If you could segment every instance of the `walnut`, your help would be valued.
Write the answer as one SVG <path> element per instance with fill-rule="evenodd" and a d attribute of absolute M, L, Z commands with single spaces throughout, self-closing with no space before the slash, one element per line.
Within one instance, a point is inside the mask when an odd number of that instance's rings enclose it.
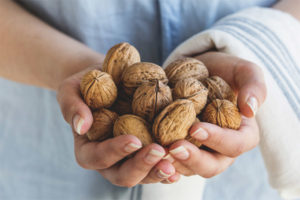
<path fill-rule="evenodd" d="M 132 105 L 131 107 L 132 102 L 131 98 L 127 95 L 125 93 L 123 89 L 122 91 L 121 87 L 119 90 L 117 99 L 111 108 L 114 111 L 120 115 L 128 114 L 132 114 Z"/>
<path fill-rule="evenodd" d="M 157 81 L 153 82 L 149 82 L 144 84 L 137 88 L 137 89 L 134 94 L 132 103 L 132 107 L 133 113 L 145 119 L 149 122 L 152 122 L 155 116 L 165 107 L 171 102 L 172 102 L 172 94 L 171 90 L 168 86 L 157 80 Z"/>
<path fill-rule="evenodd" d="M 102 141 L 108 138 L 113 136 L 113 127 L 114 123 L 118 116 L 116 113 L 111 111 L 104 108 L 101 109 L 96 111 L 93 111 L 93 123 L 87 134 L 88 139 L 92 141 Z"/>
<path fill-rule="evenodd" d="M 203 121 L 218 125 L 221 127 L 226 128 L 235 129 L 239 129 L 242 119 L 238 109 L 236 105 L 231 102 L 227 100 L 223 100 L 215 99 L 206 107 L 202 115 L 202 119 Z"/>
<path fill-rule="evenodd" d="M 210 75 L 205 65 L 200 61 L 196 59 L 192 58 L 182 58 L 184 59 L 179 59 L 174 61 L 167 66 L 165 70 L 167 76 L 169 80 L 170 87 L 174 87 L 176 83 L 180 80 L 188 78 L 194 78 L 198 80 L 201 80 L 206 78 Z"/>
<path fill-rule="evenodd" d="M 155 64 L 146 62 L 139 62 L 141 63 L 136 63 L 125 69 L 122 76 L 122 82 L 124 89 L 126 93 L 127 94 L 131 96 L 134 92 L 136 88 L 146 82 L 152 82 L 150 81 L 160 80 L 161 82 L 166 84 L 168 81 L 165 73 L 163 69 L 159 66 Z"/>
<path fill-rule="evenodd" d="M 137 137 L 141 141 L 143 146 L 153 143 L 153 141 L 150 130 L 150 126 L 145 120 L 138 116 L 130 114 L 125 114 L 127 115 L 120 116 L 116 121 L 114 125 L 113 133 L 116 138 L 116 136 L 125 135 L 133 135 Z"/>
<path fill-rule="evenodd" d="M 212 76 L 208 78 L 207 78 L 204 80 L 203 81 L 204 85 L 208 88 L 209 92 L 208 93 L 208 101 L 210 102 L 214 100 L 215 99 L 226 99 L 237 105 L 237 97 L 234 92 L 231 88 L 227 83 L 227 82 L 220 77 L 218 76 Z"/>
<path fill-rule="evenodd" d="M 187 99 L 191 100 L 194 104 L 196 114 L 200 114 L 200 113 L 205 106 L 207 102 L 208 91 L 207 89 L 201 82 L 194 78 L 186 78 L 188 79 L 183 79 L 178 81 L 175 85 L 174 89 L 173 90 L 173 95 L 174 99 Z"/>
<path fill-rule="evenodd" d="M 136 48 L 133 46 L 129 44 L 124 42 L 125 43 L 120 43 L 114 46 L 108 51 L 104 60 L 103 67 L 103 71 L 109 73 L 112 77 L 115 83 L 118 85 L 121 79 L 122 74 L 124 70 L 124 69 L 133 64 L 141 61 L 140 55 Z"/>
<path fill-rule="evenodd" d="M 81 93 L 86 104 L 93 109 L 101 108 L 103 107 L 107 108 L 111 106 L 113 104 L 117 97 L 117 88 L 110 75 L 104 72 L 102 72 L 98 70 L 93 70 L 88 72 L 83 76 L 83 77 L 81 81 L 80 86 Z"/>
<path fill-rule="evenodd" d="M 153 132 L 154 136 L 159 143 L 164 146 L 167 146 L 178 140 L 186 138 L 188 134 L 189 129 L 195 120 L 196 116 L 195 110 L 192 101 L 188 100 L 180 100 L 175 101 L 162 110 L 162 112 L 155 118 L 153 126 Z"/>

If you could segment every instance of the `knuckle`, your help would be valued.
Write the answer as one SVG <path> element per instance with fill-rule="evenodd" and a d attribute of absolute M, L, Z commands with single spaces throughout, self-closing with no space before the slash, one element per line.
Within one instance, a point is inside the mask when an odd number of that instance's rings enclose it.
<path fill-rule="evenodd" d="M 117 175 L 115 182 L 114 180 L 114 184 L 118 186 L 130 188 L 135 186 L 136 185 L 138 184 L 132 181 L 128 180 L 127 180 L 118 176 Z"/>
<path fill-rule="evenodd" d="M 229 156 L 232 157 L 236 157 L 242 154 L 243 152 L 244 154 L 245 148 L 245 143 L 238 143 L 235 148 L 234 147 L 232 152 L 231 152 Z"/>
<path fill-rule="evenodd" d="M 219 171 L 215 168 L 216 169 L 210 170 L 210 171 L 203 174 L 201 176 L 205 178 L 211 178 L 217 175 L 218 174 L 217 171 Z"/>
<path fill-rule="evenodd" d="M 97 161 L 97 168 L 101 169 L 105 169 L 110 167 L 110 161 L 109 163 L 107 159 L 101 159 Z"/>
<path fill-rule="evenodd" d="M 79 156 L 76 156 L 76 161 L 79 166 L 85 169 L 90 169 L 88 165 L 86 165 L 88 164 L 82 161 L 82 160 L 77 157 Z"/>

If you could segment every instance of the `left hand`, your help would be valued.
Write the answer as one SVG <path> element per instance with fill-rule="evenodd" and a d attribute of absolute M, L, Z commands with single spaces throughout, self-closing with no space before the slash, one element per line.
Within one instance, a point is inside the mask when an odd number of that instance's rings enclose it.
<path fill-rule="evenodd" d="M 216 52 L 208 52 L 196 57 L 206 65 L 211 75 L 217 75 L 223 78 L 233 89 L 238 95 L 238 106 L 242 115 L 242 123 L 239 130 L 234 130 L 220 127 L 212 124 L 201 122 L 193 125 L 190 131 L 192 137 L 200 141 L 204 145 L 213 150 L 212 152 L 199 148 L 185 140 L 178 141 L 169 148 L 170 156 L 174 159 L 173 163 L 178 173 L 188 176 L 196 174 L 206 178 L 212 177 L 222 172 L 232 164 L 235 158 L 243 153 L 252 149 L 259 143 L 259 131 L 257 123 L 254 116 L 257 111 L 259 106 L 264 102 L 266 95 L 266 88 L 262 71 L 258 66 L 248 61 L 224 53 Z"/>

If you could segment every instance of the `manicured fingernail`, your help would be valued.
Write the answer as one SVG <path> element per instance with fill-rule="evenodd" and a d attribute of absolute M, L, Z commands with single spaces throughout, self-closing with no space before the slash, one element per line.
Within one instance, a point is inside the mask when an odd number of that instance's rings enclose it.
<path fill-rule="evenodd" d="M 182 160 L 186 160 L 189 156 L 189 152 L 187 151 L 185 147 L 181 146 L 178 147 L 172 150 L 170 150 L 170 152 L 174 157 Z"/>
<path fill-rule="evenodd" d="M 162 179 L 166 179 L 172 175 L 170 174 L 168 174 L 162 171 L 163 170 L 158 170 L 157 175 L 158 177 Z"/>
<path fill-rule="evenodd" d="M 163 159 L 167 160 L 171 163 L 173 163 L 175 161 L 173 157 L 169 154 L 168 154 L 161 159 Z"/>
<path fill-rule="evenodd" d="M 208 137 L 208 133 L 202 128 L 198 128 L 198 129 L 191 133 L 190 135 L 194 138 L 198 140 L 206 140 Z"/>
<path fill-rule="evenodd" d="M 145 162 L 149 164 L 153 164 L 157 162 L 163 157 L 165 153 L 157 150 L 155 149 L 151 149 L 148 153 L 145 158 Z"/>
<path fill-rule="evenodd" d="M 142 148 L 142 146 L 134 143 L 130 143 L 128 144 L 124 147 L 124 151 L 128 153 L 131 153 L 141 148 Z"/>
<path fill-rule="evenodd" d="M 82 126 L 84 123 L 84 119 L 79 116 L 81 115 L 76 115 L 73 119 L 73 125 L 76 132 L 80 135 L 81 135 L 81 130 Z"/>
<path fill-rule="evenodd" d="M 258 103 L 256 98 L 254 97 L 250 97 L 249 99 L 248 97 L 247 104 L 249 106 L 253 113 L 253 115 L 257 115 L 256 114 L 258 107 Z"/>

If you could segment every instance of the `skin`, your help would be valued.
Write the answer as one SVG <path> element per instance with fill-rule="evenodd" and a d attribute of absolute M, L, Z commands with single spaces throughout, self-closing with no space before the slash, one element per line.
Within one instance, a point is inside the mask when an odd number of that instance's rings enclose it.
<path fill-rule="evenodd" d="M 205 145 L 215 150 L 211 152 L 199 149 L 187 141 L 179 141 L 173 144 L 168 150 L 157 144 L 152 144 L 139 149 L 130 149 L 137 154 L 123 162 L 118 162 L 131 153 L 125 150 L 125 146 L 132 143 L 138 146 L 142 143 L 135 137 L 130 135 L 122 136 L 101 142 L 89 142 L 84 135 L 92 124 L 92 115 L 90 110 L 80 97 L 79 84 L 80 78 L 89 69 L 96 68 L 96 64 L 101 66 L 104 56 L 92 50 L 83 44 L 62 33 L 46 24 L 10 0 L 0 0 L 0 77 L 21 83 L 33 85 L 57 91 L 57 99 L 64 117 L 73 129 L 75 154 L 78 164 L 84 168 L 98 171 L 105 178 L 115 185 L 130 187 L 140 184 L 161 182 L 166 183 L 172 183 L 178 181 L 181 175 L 199 175 L 205 177 L 212 177 L 227 169 L 239 155 L 255 147 L 259 141 L 258 128 L 252 112 L 246 101 L 251 96 L 256 98 L 259 106 L 263 103 L 266 93 L 263 77 L 259 67 L 254 64 L 239 58 L 216 52 L 209 52 L 196 57 L 207 65 L 211 74 L 220 75 L 238 92 L 238 104 L 244 117 L 241 128 L 236 131 L 222 128 L 206 123 L 195 124 L 191 129 L 191 133 L 201 127 L 209 136 L 205 139 L 199 140 Z M 300 20 L 300 4 L 298 0 L 282 0 L 273 7 L 289 13 Z M 184 147 L 188 153 L 188 158 L 180 159 L 177 154 L 172 154 L 173 160 L 162 159 L 168 152 L 180 146 Z M 79 135 L 75 131 L 73 120 L 75 115 L 79 115 L 84 121 Z M 146 159 L 152 149 L 161 154 L 150 162 Z M 163 177 L 157 175 L 159 170 L 168 175 Z"/>

